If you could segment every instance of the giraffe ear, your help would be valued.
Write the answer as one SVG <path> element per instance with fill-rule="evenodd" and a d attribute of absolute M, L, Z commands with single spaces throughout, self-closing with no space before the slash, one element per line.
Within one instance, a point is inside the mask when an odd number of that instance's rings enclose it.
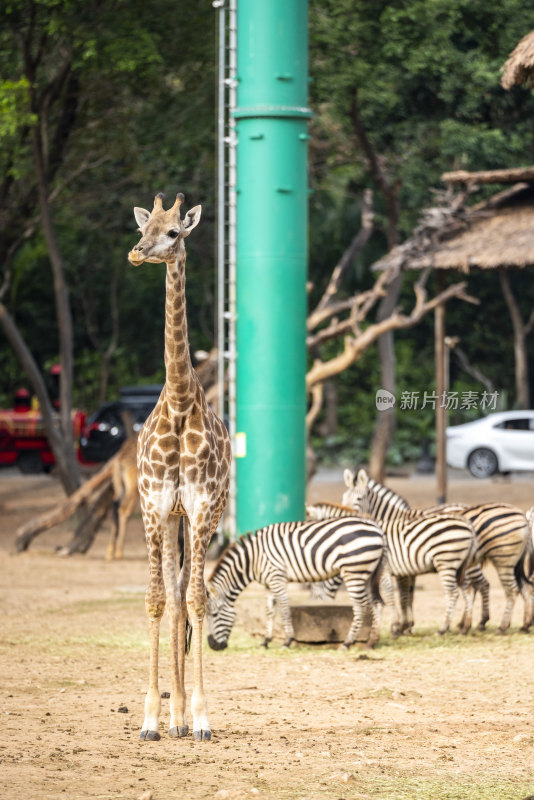
<path fill-rule="evenodd" d="M 352 473 L 350 469 L 345 469 L 344 472 L 344 480 L 345 484 L 348 488 L 352 488 L 354 484 L 355 475 Z"/>
<path fill-rule="evenodd" d="M 141 228 L 147 223 L 151 216 L 149 211 L 143 208 L 138 207 L 134 207 L 134 216 L 137 223 L 140 228 Z"/>
<path fill-rule="evenodd" d="M 183 222 L 183 228 L 184 230 L 183 235 L 184 237 L 189 235 L 191 231 L 195 228 L 200 220 L 201 214 L 201 205 L 197 205 L 188 211 L 185 216 Z"/>

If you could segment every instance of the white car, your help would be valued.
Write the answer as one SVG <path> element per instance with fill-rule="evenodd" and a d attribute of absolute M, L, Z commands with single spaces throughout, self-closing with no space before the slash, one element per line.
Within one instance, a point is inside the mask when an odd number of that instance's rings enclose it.
<path fill-rule="evenodd" d="M 474 477 L 481 478 L 488 477 L 498 472 L 523 471 L 534 471 L 534 410 L 521 410 L 494 413 L 472 422 L 446 428 L 447 464 L 451 467 L 469 470 Z"/>

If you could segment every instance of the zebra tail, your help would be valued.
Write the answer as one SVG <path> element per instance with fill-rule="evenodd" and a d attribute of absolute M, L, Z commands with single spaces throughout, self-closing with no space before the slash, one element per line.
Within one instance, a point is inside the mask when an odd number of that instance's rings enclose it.
<path fill-rule="evenodd" d="M 387 564 L 387 555 L 386 548 L 384 548 L 381 558 L 374 572 L 371 577 L 371 589 L 372 599 L 374 603 L 378 603 L 382 605 L 385 605 L 384 601 L 380 593 L 379 587 L 382 574 Z"/>
<path fill-rule="evenodd" d="M 465 559 L 457 570 L 456 577 L 458 585 L 462 586 L 464 582 L 467 570 L 475 563 L 478 551 L 478 545 L 475 533 L 473 532 L 473 537 L 469 551 Z"/>
<path fill-rule="evenodd" d="M 522 589 L 525 584 L 534 585 L 532 567 L 534 564 L 534 548 L 531 540 L 529 537 L 521 556 L 514 568 L 515 577 L 520 590 Z M 526 563 L 528 563 L 529 575 L 525 570 Z"/>

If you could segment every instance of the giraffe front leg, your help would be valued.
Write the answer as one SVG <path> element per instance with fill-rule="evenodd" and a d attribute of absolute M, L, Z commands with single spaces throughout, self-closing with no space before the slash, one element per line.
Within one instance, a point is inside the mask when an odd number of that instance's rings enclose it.
<path fill-rule="evenodd" d="M 160 740 L 159 719 L 161 708 L 161 703 L 158 680 L 159 642 L 160 623 L 165 609 L 165 589 L 163 581 L 161 551 L 159 544 L 158 529 L 149 523 L 145 522 L 149 560 L 149 583 L 145 597 L 145 607 L 149 620 L 149 639 L 150 653 L 149 684 L 145 702 L 145 714 L 140 736 L 141 740 Z"/>
<path fill-rule="evenodd" d="M 113 499 L 112 508 L 113 520 L 112 527 L 106 555 L 106 560 L 113 560 L 115 557 L 117 537 L 119 526 L 119 502 Z"/>
<path fill-rule="evenodd" d="M 161 617 L 163 613 L 164 606 L 164 602 L 157 605 L 155 612 L 160 616 L 152 616 L 150 620 L 150 657 L 149 686 L 145 700 L 145 714 L 140 737 L 141 740 L 149 740 L 156 741 L 160 739 L 159 728 L 159 719 L 161 708 L 161 702 L 158 681 L 159 632 Z"/>

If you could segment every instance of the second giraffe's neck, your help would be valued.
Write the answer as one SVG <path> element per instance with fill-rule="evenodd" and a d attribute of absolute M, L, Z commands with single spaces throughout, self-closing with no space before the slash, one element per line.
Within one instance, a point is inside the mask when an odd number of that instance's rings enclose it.
<path fill-rule="evenodd" d="M 185 292 L 185 253 L 182 258 L 174 262 L 167 263 L 166 282 L 165 327 L 165 351 L 166 385 L 167 395 L 173 406 L 178 410 L 188 410 L 194 391 L 194 373 L 190 355 L 187 326 Z"/>

